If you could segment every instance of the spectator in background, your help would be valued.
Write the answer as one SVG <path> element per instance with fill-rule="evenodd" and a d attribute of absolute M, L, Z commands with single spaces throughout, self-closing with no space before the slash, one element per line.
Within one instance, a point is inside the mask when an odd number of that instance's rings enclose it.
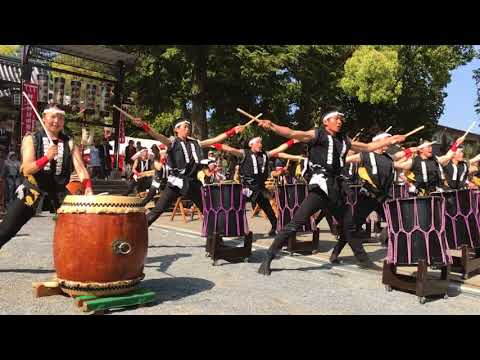
<path fill-rule="evenodd" d="M 103 173 L 101 167 L 101 163 L 100 159 L 99 150 L 100 145 L 98 140 L 95 140 L 94 144 L 90 146 L 90 160 L 88 166 L 88 167 L 90 171 L 90 175 L 92 179 L 97 179 L 103 177 L 104 179 Z"/>
<path fill-rule="evenodd" d="M 128 180 L 129 179 L 132 172 L 132 168 L 134 160 L 131 159 L 133 155 L 137 152 L 137 148 L 134 145 L 134 141 L 130 139 L 128 145 L 125 149 L 124 157 L 125 171 L 125 176 Z"/>
<path fill-rule="evenodd" d="M 20 184 L 20 163 L 17 158 L 16 152 L 10 152 L 7 157 L 5 161 L 5 176 L 6 180 L 5 193 L 5 199 L 6 207 L 8 207 L 15 197 L 15 192 Z"/>
<path fill-rule="evenodd" d="M 139 151 L 143 148 L 142 147 L 141 141 L 137 141 L 136 146 L 137 151 Z"/>
<path fill-rule="evenodd" d="M 103 142 L 104 143 L 98 146 L 99 151 L 100 165 L 102 173 L 102 176 L 106 181 L 110 175 L 110 173 L 112 169 L 112 163 L 110 155 L 110 150 L 112 150 L 112 146 L 109 143 L 108 139 L 104 138 Z"/>
<path fill-rule="evenodd" d="M 4 152 L 4 155 L 8 153 L 10 151 L 12 136 L 11 132 L 7 129 L 7 123 L 4 117 L 3 119 L 0 119 L 0 146 Z"/>

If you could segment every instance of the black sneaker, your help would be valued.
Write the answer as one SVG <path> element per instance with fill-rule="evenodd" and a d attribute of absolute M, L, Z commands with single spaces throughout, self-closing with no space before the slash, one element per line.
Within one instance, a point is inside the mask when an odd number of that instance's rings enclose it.
<path fill-rule="evenodd" d="M 329 262 L 332 264 L 342 264 L 342 261 L 339 259 L 337 254 L 332 253 L 329 259 Z"/>

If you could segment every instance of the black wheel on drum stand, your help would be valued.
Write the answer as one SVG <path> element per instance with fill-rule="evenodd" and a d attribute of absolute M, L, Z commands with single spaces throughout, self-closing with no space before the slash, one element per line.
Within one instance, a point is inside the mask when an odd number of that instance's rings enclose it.
<path fill-rule="evenodd" d="M 424 305 L 426 301 L 426 297 L 418 297 L 419 303 L 423 305 L 423 303 Z"/>
<path fill-rule="evenodd" d="M 385 285 L 385 290 L 388 292 L 392 292 L 393 290 L 391 286 L 389 285 Z"/>

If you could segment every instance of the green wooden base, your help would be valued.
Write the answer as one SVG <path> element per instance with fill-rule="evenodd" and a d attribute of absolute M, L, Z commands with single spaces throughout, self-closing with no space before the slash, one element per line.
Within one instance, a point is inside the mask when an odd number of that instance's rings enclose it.
<path fill-rule="evenodd" d="M 79 296 L 75 298 L 76 305 L 82 308 L 84 312 L 101 312 L 107 310 L 118 309 L 146 304 L 155 301 L 155 293 L 147 289 L 139 289 L 128 294 L 116 296 L 106 297 L 84 296 Z"/>

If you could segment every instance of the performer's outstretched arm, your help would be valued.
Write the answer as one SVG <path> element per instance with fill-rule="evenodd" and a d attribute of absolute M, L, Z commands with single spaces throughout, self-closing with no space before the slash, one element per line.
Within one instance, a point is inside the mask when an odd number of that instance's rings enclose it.
<path fill-rule="evenodd" d="M 143 121 L 139 118 L 135 118 L 133 121 L 136 126 L 142 129 L 153 138 L 159 141 L 168 147 L 170 146 L 171 142 L 169 138 L 162 134 L 158 133 L 150 127 L 147 123 Z"/>
<path fill-rule="evenodd" d="M 410 170 L 412 166 L 413 162 L 413 160 L 411 159 L 404 161 L 395 161 L 394 164 L 395 169 L 404 170 Z"/>
<path fill-rule="evenodd" d="M 299 142 L 299 141 L 295 139 L 292 139 L 282 144 L 276 148 L 267 152 L 268 156 L 271 157 L 275 156 L 285 151 L 289 148 L 295 144 Z"/>
<path fill-rule="evenodd" d="M 276 154 L 273 156 L 277 156 L 277 157 L 282 159 L 298 161 L 303 161 L 305 158 L 303 156 L 297 155 L 292 155 L 287 153 L 281 152 Z"/>
<path fill-rule="evenodd" d="M 395 136 L 388 137 L 378 141 L 367 143 L 356 141 L 352 141 L 352 145 L 351 149 L 356 152 L 371 152 L 386 146 L 394 145 L 402 142 L 406 140 L 405 136 L 401 135 L 393 135 Z"/>
<path fill-rule="evenodd" d="M 234 136 L 235 135 L 244 131 L 245 127 L 244 125 L 240 125 L 231 129 L 226 132 L 215 137 L 210 139 L 203 140 L 199 142 L 201 147 L 205 148 L 217 143 L 221 143 L 230 137 Z"/>
<path fill-rule="evenodd" d="M 411 147 L 404 150 L 402 150 L 393 154 L 393 159 L 396 161 L 400 160 L 404 158 L 408 159 L 419 149 L 416 147 Z"/>
<path fill-rule="evenodd" d="M 358 152 L 357 154 L 351 155 L 346 157 L 346 163 L 360 163 L 361 161 L 361 156 Z"/>
<path fill-rule="evenodd" d="M 464 139 L 465 138 L 461 137 L 457 139 L 445 155 L 437 157 L 437 161 L 443 166 L 447 165 L 452 158 L 454 157 L 458 147 L 459 146 L 464 142 Z"/>
<path fill-rule="evenodd" d="M 284 126 L 280 126 L 274 123 L 269 120 L 257 120 L 258 125 L 263 128 L 274 132 L 283 137 L 294 139 L 300 142 L 308 143 L 315 138 L 315 130 L 313 129 L 305 131 L 294 130 Z"/>
<path fill-rule="evenodd" d="M 225 144 L 215 143 L 217 144 L 212 144 L 212 145 L 215 149 L 219 151 L 223 151 L 231 154 L 238 157 L 242 157 L 244 156 L 244 152 L 243 150 L 232 147 Z"/>

